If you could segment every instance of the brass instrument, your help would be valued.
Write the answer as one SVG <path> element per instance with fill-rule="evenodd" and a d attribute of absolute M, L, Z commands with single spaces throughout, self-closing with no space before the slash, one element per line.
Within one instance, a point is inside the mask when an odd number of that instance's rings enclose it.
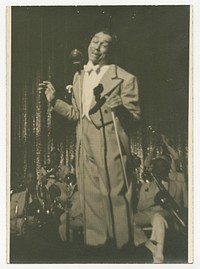
<path fill-rule="evenodd" d="M 180 206 L 179 206 L 170 194 L 166 189 L 162 183 L 154 176 L 152 172 L 149 171 L 149 176 L 154 180 L 162 195 L 161 200 L 160 198 L 161 205 L 165 208 L 166 208 L 172 212 L 176 219 L 178 224 L 180 225 L 180 227 L 185 229 L 187 226 L 184 220 L 182 215 Z"/>

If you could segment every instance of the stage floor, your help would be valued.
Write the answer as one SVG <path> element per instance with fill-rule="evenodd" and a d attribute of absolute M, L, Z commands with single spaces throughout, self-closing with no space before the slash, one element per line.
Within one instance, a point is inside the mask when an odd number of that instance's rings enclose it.
<path fill-rule="evenodd" d="M 81 264 L 88 263 L 118 263 L 122 264 L 147 263 L 152 263 L 151 253 L 144 247 L 135 248 L 134 246 L 127 246 L 121 250 L 117 250 L 111 246 L 103 247 L 88 247 L 83 244 L 83 239 L 80 235 L 75 237 L 73 243 L 63 243 L 59 238 L 59 234 L 50 228 L 44 227 L 28 233 L 25 237 L 11 236 L 10 241 L 10 263 L 15 264 L 26 264 L 43 263 L 43 264 L 56 263 L 62 264 L 73 263 Z M 183 242 L 182 238 L 175 238 L 173 243 L 170 239 L 170 242 L 166 241 L 165 252 L 165 263 L 187 263 L 187 242 Z"/>

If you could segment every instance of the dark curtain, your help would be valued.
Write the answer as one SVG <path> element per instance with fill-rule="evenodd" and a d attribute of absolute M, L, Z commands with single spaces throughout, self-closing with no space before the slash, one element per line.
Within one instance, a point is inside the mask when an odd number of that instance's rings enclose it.
<path fill-rule="evenodd" d="M 67 84 L 72 84 L 73 72 L 69 57 L 71 51 L 76 48 L 83 52 L 85 62 L 87 62 L 87 49 L 92 32 L 104 27 L 113 27 L 118 36 L 118 56 L 116 60 L 117 64 L 138 77 L 140 92 L 140 99 L 142 111 L 142 119 L 139 129 L 132 134 L 131 151 L 143 159 L 153 143 L 147 127 L 151 125 L 159 132 L 165 134 L 173 140 L 184 161 L 185 171 L 187 171 L 188 119 L 189 27 L 189 6 L 61 6 L 53 7 L 12 7 L 12 37 L 11 92 L 11 175 L 12 183 L 22 180 L 28 170 L 34 170 L 38 172 L 40 167 L 49 161 L 49 153 L 54 148 L 58 148 L 61 152 L 62 161 L 68 165 L 74 156 L 75 146 L 75 125 L 62 117 L 52 112 L 50 107 L 47 103 L 43 92 L 39 93 L 37 89 L 39 81 L 50 80 L 58 91 L 58 97 L 70 102 L 70 96 L 65 89 Z"/>

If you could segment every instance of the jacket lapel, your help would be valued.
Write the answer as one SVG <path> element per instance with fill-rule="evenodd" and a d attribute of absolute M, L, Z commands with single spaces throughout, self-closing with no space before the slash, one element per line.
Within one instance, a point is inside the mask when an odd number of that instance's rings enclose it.
<path fill-rule="evenodd" d="M 75 98 L 76 104 L 80 112 L 80 106 L 82 101 L 81 98 L 82 94 L 80 93 L 82 93 L 82 89 L 84 74 L 85 73 L 82 69 L 80 76 L 77 72 L 77 74 L 74 80 L 73 87 L 73 93 Z"/>
<path fill-rule="evenodd" d="M 124 81 L 123 80 L 122 78 L 118 78 L 116 68 L 117 68 L 115 64 L 111 65 L 110 66 L 106 72 L 103 76 L 99 83 L 100 85 L 101 83 L 103 87 L 103 91 L 101 95 L 101 98 L 106 96 L 107 95 L 120 84 Z M 91 110 L 96 104 L 96 102 L 94 97 L 93 96 L 92 102 L 90 108 Z"/>

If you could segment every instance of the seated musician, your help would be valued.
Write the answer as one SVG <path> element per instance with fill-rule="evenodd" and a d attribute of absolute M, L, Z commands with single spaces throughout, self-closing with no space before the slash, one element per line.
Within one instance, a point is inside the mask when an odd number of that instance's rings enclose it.
<path fill-rule="evenodd" d="M 40 172 L 39 181 L 46 181 L 47 177 L 48 177 L 51 175 L 55 175 L 59 180 L 64 181 L 65 177 L 69 172 L 66 166 L 62 163 L 61 162 L 60 152 L 57 150 L 55 149 L 51 151 L 50 156 L 50 163 L 45 166 L 41 168 Z"/>
<path fill-rule="evenodd" d="M 83 217 L 81 208 L 80 203 L 78 190 L 76 177 L 75 172 L 75 159 L 73 159 L 71 163 L 71 169 L 72 173 L 67 174 L 65 178 L 65 188 L 62 187 L 61 197 L 60 195 L 59 199 L 65 211 L 60 217 L 59 233 L 60 237 L 60 238 L 63 242 L 68 241 L 72 241 L 74 240 L 73 236 L 76 232 L 76 234 L 81 234 L 82 229 L 83 225 Z M 61 186 L 62 183 L 56 183 Z"/>
<path fill-rule="evenodd" d="M 61 162 L 60 152 L 55 149 L 51 151 L 50 156 L 50 162 L 45 166 L 40 169 L 37 186 L 36 185 L 37 191 L 38 199 L 41 205 L 42 209 L 46 211 L 47 209 L 49 212 L 50 207 L 49 196 L 48 192 L 51 185 L 58 181 L 64 182 L 65 178 L 65 177 L 68 173 L 68 170 L 66 166 L 62 163 Z"/>
<path fill-rule="evenodd" d="M 185 177 L 182 163 L 181 158 L 179 153 L 175 148 L 172 141 L 167 137 L 163 134 L 157 134 L 154 138 L 154 144 L 144 162 L 144 166 L 148 169 L 151 165 L 152 160 L 155 158 L 156 153 L 157 149 L 161 149 L 161 153 L 158 155 L 163 156 L 165 156 L 168 160 L 170 163 L 169 179 L 174 180 L 184 183 L 185 183 Z M 184 198 L 186 200 L 184 201 L 186 206 L 187 202 L 187 194 L 186 193 Z"/>
<path fill-rule="evenodd" d="M 69 233 L 73 234 L 73 230 L 78 232 L 81 231 L 83 224 L 82 213 L 79 198 L 75 173 L 75 164 L 73 159 L 70 168 L 71 173 L 67 173 L 63 180 L 64 173 L 60 174 L 59 175 L 59 171 L 51 170 L 45 174 L 44 175 L 42 180 L 43 184 L 43 188 L 40 194 L 38 195 L 42 197 L 41 202 L 44 207 L 43 209 L 49 212 L 54 214 L 59 220 L 59 225 L 58 229 L 61 240 L 63 241 L 74 240 L 69 238 Z M 65 170 L 61 170 L 62 173 Z"/>
<path fill-rule="evenodd" d="M 171 196 L 177 205 L 180 206 L 183 199 L 183 192 L 182 188 L 178 182 L 173 180 L 168 179 L 169 172 L 170 168 L 170 164 L 168 160 L 160 157 L 155 159 L 152 163 L 152 172 L 148 175 L 155 175 L 152 177 L 147 177 L 146 182 L 143 183 L 139 192 L 139 199 L 137 207 L 138 212 L 133 216 L 134 242 L 136 246 L 143 244 L 152 252 L 153 259 L 153 263 L 163 263 L 164 261 L 163 248 L 164 250 L 165 235 L 166 229 L 175 223 L 176 219 L 173 214 L 169 207 L 164 208 L 166 207 L 160 202 L 165 200 L 155 180 L 155 177 L 159 183 L 161 183 Z M 150 238 L 147 237 L 142 228 L 147 226 L 152 226 L 152 232 Z"/>
<path fill-rule="evenodd" d="M 27 173 L 26 180 L 27 196 L 26 200 L 27 199 L 28 208 L 27 209 L 27 215 L 34 216 L 36 213 L 36 209 L 37 211 L 39 201 L 38 200 L 36 190 L 36 184 L 37 182 L 36 177 L 36 173 L 31 171 L 28 171 Z"/>
<path fill-rule="evenodd" d="M 25 224 L 29 226 L 38 224 L 35 215 L 36 217 L 36 211 L 38 206 L 38 202 L 36 192 L 36 175 L 35 173 L 31 171 L 27 171 L 27 174 L 23 181 L 22 181 L 17 189 L 12 193 L 10 207 L 10 230 L 11 234 L 20 235 L 20 236 L 24 235 L 25 230 Z"/>

